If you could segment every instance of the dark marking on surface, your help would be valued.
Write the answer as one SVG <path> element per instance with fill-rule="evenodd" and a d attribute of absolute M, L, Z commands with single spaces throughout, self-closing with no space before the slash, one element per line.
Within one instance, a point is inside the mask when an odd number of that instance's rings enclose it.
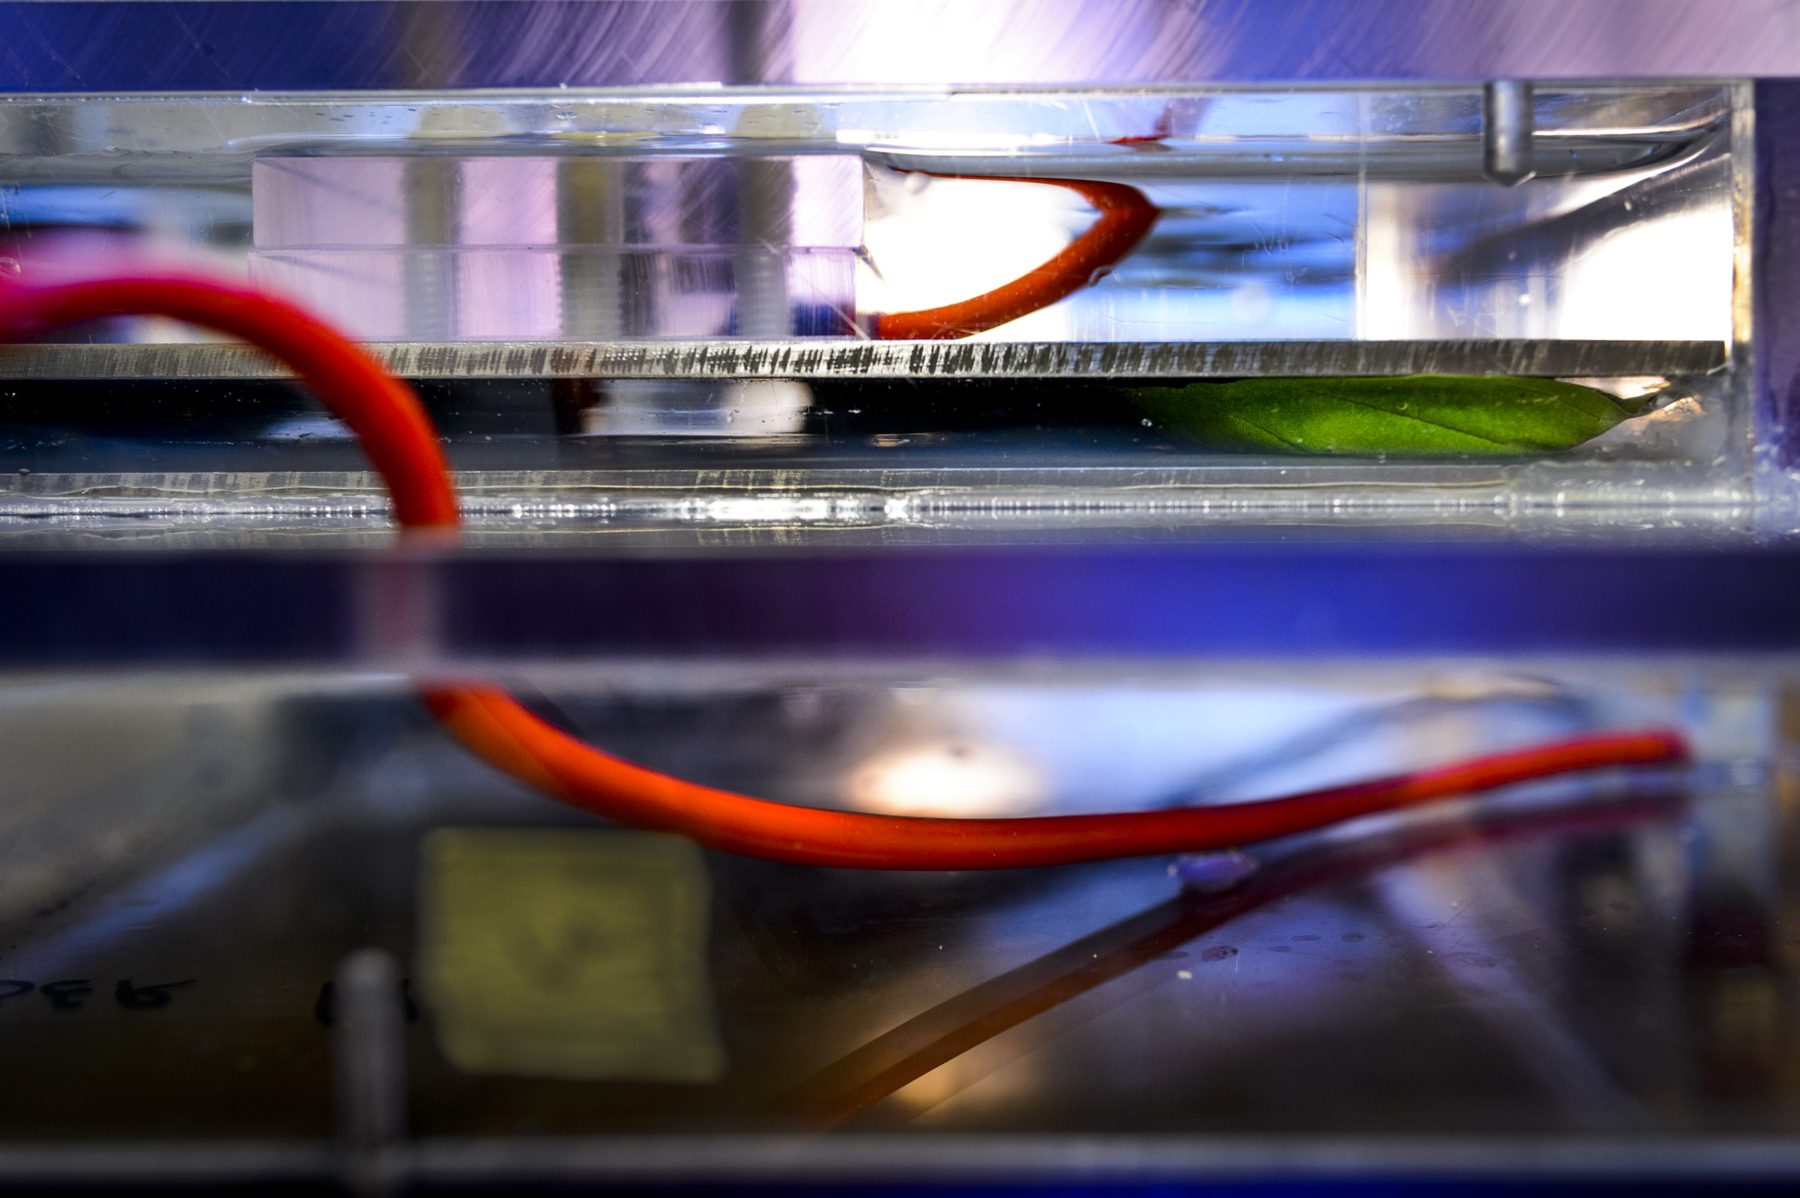
<path fill-rule="evenodd" d="M 127 1009 L 138 1010 L 160 1009 L 169 1005 L 173 998 L 172 991 L 196 984 L 194 979 L 135 987 L 130 979 L 122 979 L 117 982 L 114 994 L 119 1005 Z"/>
<path fill-rule="evenodd" d="M 61 1010 L 78 1010 L 83 1006 L 82 999 L 93 992 L 90 982 L 85 979 L 71 979 L 47 983 L 40 987 L 40 991 L 50 1002 L 53 1008 Z"/>

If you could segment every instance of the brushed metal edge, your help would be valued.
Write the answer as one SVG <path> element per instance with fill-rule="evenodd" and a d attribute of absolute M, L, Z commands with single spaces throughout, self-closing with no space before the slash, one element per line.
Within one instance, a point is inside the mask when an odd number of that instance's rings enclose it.
<path fill-rule="evenodd" d="M 1059 342 L 901 342 L 854 341 L 578 343 L 485 342 L 368 344 L 367 349 L 397 375 L 421 379 L 545 378 L 733 379 L 974 378 L 1179 378 L 1389 376 L 1432 373 L 1573 377 L 1706 374 L 1723 368 L 1728 358 L 1724 342 L 1508 339 L 1413 341 Z M 244 345 L 212 343 L 108 344 L 40 343 L 0 347 L 0 380 L 279 379 L 293 374 L 259 349 Z"/>

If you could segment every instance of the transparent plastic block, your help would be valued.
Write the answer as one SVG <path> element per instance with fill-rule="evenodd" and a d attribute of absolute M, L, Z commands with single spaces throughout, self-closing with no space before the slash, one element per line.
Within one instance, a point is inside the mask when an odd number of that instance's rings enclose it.
<path fill-rule="evenodd" d="M 1749 103 L 1737 84 L 1653 83 L 1539 85 L 1533 94 L 1527 182 L 1508 188 L 1484 176 L 1483 93 L 1478 85 L 1000 89 L 917 92 L 727 90 L 612 93 L 604 91 L 10 98 L 0 130 L 4 254 L 38 271 L 53 269 L 52 230 L 129 229 L 169 252 L 183 247 L 329 301 L 329 284 L 300 281 L 314 255 L 322 279 L 346 269 L 341 253 L 407 255 L 350 276 L 358 296 L 403 292 L 378 321 L 361 298 L 345 311 L 408 340 L 810 336 L 860 315 L 962 300 L 1013 279 L 1076 239 L 1095 213 L 1069 190 L 1014 180 L 1105 179 L 1133 185 L 1162 210 L 1154 230 L 1130 256 L 1054 306 L 980 335 L 983 339 L 1109 341 L 1452 338 L 1725 339 L 1733 334 L 1733 254 L 1741 235 L 1733 117 Z M 595 247 L 657 253 L 746 251 L 733 265 L 735 321 L 674 318 L 677 304 L 578 256 Z M 788 259 L 799 250 L 863 250 L 852 297 L 835 280 L 818 296 Z M 472 249 L 573 254 L 566 270 L 522 265 L 491 291 L 482 267 L 457 265 Z M 616 314 L 635 305 L 672 313 L 631 322 Z"/>
<path fill-rule="evenodd" d="M 581 340 L 850 335 L 855 323 L 855 253 L 862 241 L 862 164 L 852 155 L 787 158 L 309 157 L 259 159 L 251 168 L 255 246 L 249 257 L 251 276 L 307 303 L 367 340 Z"/>

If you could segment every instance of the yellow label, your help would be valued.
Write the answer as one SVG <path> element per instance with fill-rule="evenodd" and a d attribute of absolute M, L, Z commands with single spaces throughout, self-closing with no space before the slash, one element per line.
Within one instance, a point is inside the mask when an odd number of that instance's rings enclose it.
<path fill-rule="evenodd" d="M 709 883 L 701 851 L 686 839 L 664 834 L 600 830 L 438 829 L 422 843 L 420 973 L 441 1048 L 455 1065 L 470 1072 L 570 1078 L 711 1082 L 721 1077 L 726 1063 L 714 1020 L 706 965 Z"/>

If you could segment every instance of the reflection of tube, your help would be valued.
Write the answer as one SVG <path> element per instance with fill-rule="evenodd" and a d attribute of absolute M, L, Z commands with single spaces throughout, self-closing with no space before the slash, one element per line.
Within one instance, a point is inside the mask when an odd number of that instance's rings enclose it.
<path fill-rule="evenodd" d="M 1539 708 L 1558 713 L 1577 726 L 1592 724 L 1587 702 L 1562 690 L 1548 690 L 1541 694 L 1502 693 L 1461 697 L 1429 695 L 1352 711 L 1319 726 L 1310 728 L 1269 747 L 1225 763 L 1187 781 L 1172 795 L 1149 805 L 1157 807 L 1173 807 L 1213 801 L 1213 796 L 1230 792 L 1267 773 L 1291 768 L 1297 763 L 1364 739 L 1386 727 L 1399 726 L 1447 713 L 1512 706 Z"/>
<path fill-rule="evenodd" d="M 768 1111 L 779 1122 L 821 1132 L 837 1126 L 943 1064 L 1034 1017 L 1138 969 L 1179 946 L 1243 914 L 1289 896 L 1333 882 L 1363 876 L 1422 854 L 1461 846 L 1478 847 L 1500 840 L 1606 827 L 1668 815 L 1668 799 L 1646 799 L 1624 804 L 1609 798 L 1594 806 L 1592 800 L 1559 809 L 1485 813 L 1475 818 L 1392 832 L 1350 842 L 1323 839 L 1282 856 L 1237 889 L 1216 895 L 1183 894 L 974 987 L 921 1013 L 807 1078 L 775 1100 Z"/>
<path fill-rule="evenodd" d="M 1656 1122 L 1644 1105 L 1609 1074 L 1604 1063 L 1557 1006 L 1546 998 L 1541 985 L 1533 986 L 1500 937 L 1475 914 L 1467 914 L 1478 887 L 1489 894 L 1506 889 L 1489 862 L 1461 863 L 1454 869 L 1422 865 L 1385 874 L 1373 888 L 1396 922 L 1422 947 L 1448 983 L 1461 994 L 1470 1013 L 1483 1022 L 1560 1106 L 1569 1125 L 1595 1130 L 1649 1130 Z M 1445 906 L 1454 905 L 1453 926 L 1445 928 Z M 1453 905 L 1449 894 L 1461 896 Z"/>

